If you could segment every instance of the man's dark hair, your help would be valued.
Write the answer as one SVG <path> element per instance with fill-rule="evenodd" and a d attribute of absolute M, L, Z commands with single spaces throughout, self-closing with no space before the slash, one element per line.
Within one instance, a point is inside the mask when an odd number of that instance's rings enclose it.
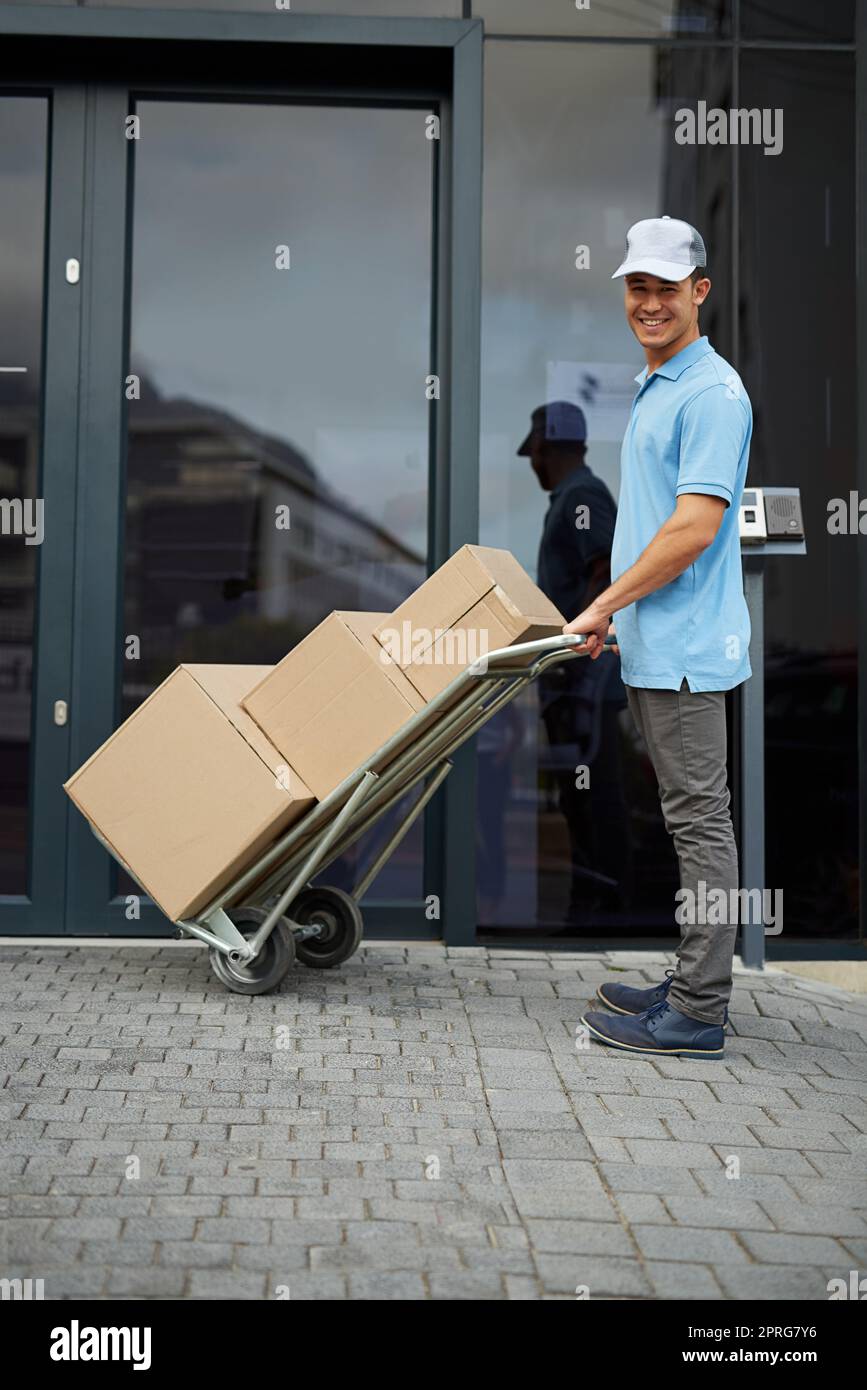
<path fill-rule="evenodd" d="M 708 268 L 706 267 L 696 267 L 691 274 L 690 278 L 694 285 L 700 280 L 704 278 L 710 278 Z"/>

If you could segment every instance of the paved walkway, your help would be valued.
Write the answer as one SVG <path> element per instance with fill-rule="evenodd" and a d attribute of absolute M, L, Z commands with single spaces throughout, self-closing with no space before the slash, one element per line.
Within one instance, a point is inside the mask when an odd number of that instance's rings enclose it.
<path fill-rule="evenodd" d="M 827 1280 L 867 1269 L 867 998 L 781 973 L 738 974 L 724 1063 L 660 1061 L 575 1049 L 574 1026 L 598 982 L 616 972 L 622 982 L 656 982 L 670 958 L 613 952 L 555 954 L 372 945 L 339 972 L 296 971 L 279 995 L 245 1000 L 213 983 L 202 950 L 189 946 L 95 947 L 0 946 L 0 1074 L 4 1169 L 0 1277 L 43 1278 L 46 1297 L 291 1298 L 498 1299 L 574 1298 L 580 1285 L 594 1298 L 827 1299 Z"/>

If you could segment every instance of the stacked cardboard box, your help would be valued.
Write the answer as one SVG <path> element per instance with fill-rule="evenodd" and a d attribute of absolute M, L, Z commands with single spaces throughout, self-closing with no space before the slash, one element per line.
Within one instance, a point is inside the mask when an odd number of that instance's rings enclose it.
<path fill-rule="evenodd" d="M 321 801 L 424 707 L 425 699 L 374 638 L 374 630 L 388 619 L 384 613 L 334 612 L 307 636 L 242 699 L 243 707 L 306 782 Z"/>
<path fill-rule="evenodd" d="M 314 804 L 314 795 L 240 705 L 242 695 L 272 668 L 249 666 L 193 665 L 178 667 L 64 785 L 69 796 L 167 916 L 174 922 L 195 914 Z"/>
<path fill-rule="evenodd" d="M 244 709 L 322 800 L 446 687 L 469 664 L 495 649 L 560 633 L 565 620 L 508 551 L 469 545 L 462 548 L 390 615 L 371 613 L 333 613 L 293 650 L 242 700 Z"/>
<path fill-rule="evenodd" d="M 466 544 L 376 629 L 374 635 L 426 701 L 434 698 L 467 666 L 490 651 L 559 634 L 566 619 L 534 583 L 509 551 Z"/>
<path fill-rule="evenodd" d="M 465 545 L 392 614 L 334 612 L 274 667 L 181 665 L 66 783 L 67 793 L 141 885 L 173 921 L 194 916 L 315 804 L 326 797 L 391 738 L 400 749 L 400 732 L 468 664 L 494 649 L 559 633 L 565 620 L 507 551 Z"/>

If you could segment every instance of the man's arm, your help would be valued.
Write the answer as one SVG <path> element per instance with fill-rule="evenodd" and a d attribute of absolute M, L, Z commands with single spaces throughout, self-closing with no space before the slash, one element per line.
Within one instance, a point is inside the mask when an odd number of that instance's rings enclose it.
<path fill-rule="evenodd" d="M 664 586 L 686 570 L 715 539 L 726 508 L 726 502 L 718 496 L 686 493 L 677 498 L 675 510 L 631 567 L 609 586 L 580 614 L 564 626 L 564 633 L 587 633 L 589 651 L 595 658 L 601 654 L 612 614 Z"/>

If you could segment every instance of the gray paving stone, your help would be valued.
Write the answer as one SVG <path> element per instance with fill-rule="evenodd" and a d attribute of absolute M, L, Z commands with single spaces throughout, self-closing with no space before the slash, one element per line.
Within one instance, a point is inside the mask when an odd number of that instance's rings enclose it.
<path fill-rule="evenodd" d="M 855 1152 L 837 1153 L 822 1152 L 811 1149 L 804 1155 L 820 1175 L 827 1178 L 848 1178 L 856 1181 L 864 1178 L 867 1167 L 864 1154 Z"/>
<path fill-rule="evenodd" d="M 474 1271 L 489 1270 L 504 1273 L 521 1273 L 532 1274 L 534 1269 L 533 1258 L 529 1251 L 525 1250 L 495 1248 L 479 1244 L 463 1245 L 459 1245 L 459 1254 L 464 1264 Z"/>
<path fill-rule="evenodd" d="M 672 1139 L 663 1141 L 647 1140 L 626 1140 L 626 1147 L 633 1160 L 638 1164 L 645 1164 L 653 1166 L 669 1166 L 676 1169 L 718 1169 L 721 1161 L 708 1142 L 683 1142 Z"/>
<path fill-rule="evenodd" d="M 776 1174 L 744 1172 L 743 1167 L 737 1179 L 729 1178 L 726 1172 L 710 1173 L 703 1169 L 697 1179 L 704 1194 L 719 1199 L 724 1205 L 733 1200 L 751 1199 L 763 1204 L 768 1200 L 798 1204 L 797 1194 L 787 1179 Z M 733 1189 L 737 1190 L 738 1198 L 733 1198 Z"/>
<path fill-rule="evenodd" d="M 492 1112 L 499 1111 L 517 1110 L 538 1115 L 553 1113 L 563 1113 L 571 1116 L 571 1107 L 559 1083 L 556 1088 L 535 1087 L 531 1090 L 508 1089 L 487 1089 L 486 1094 Z"/>
<path fill-rule="evenodd" d="M 817 1130 L 813 1127 L 799 1128 L 787 1126 L 755 1125 L 752 1130 L 758 1141 L 767 1148 L 787 1149 L 800 1151 L 809 1150 L 815 1152 L 845 1152 L 845 1144 L 838 1138 L 829 1132 L 826 1125 L 824 1132 Z"/>
<path fill-rule="evenodd" d="M 85 1242 L 81 1248 L 81 1259 L 84 1264 L 95 1263 L 116 1266 L 132 1266 L 145 1268 L 156 1261 L 157 1246 L 155 1242 L 139 1238 L 128 1238 L 120 1240 L 93 1240 Z"/>
<path fill-rule="evenodd" d="M 138 1298 L 293 1299 L 574 1300 L 580 1282 L 597 1298 L 728 1299 L 827 1298 L 827 1280 L 841 1270 L 867 1265 L 867 1000 L 777 972 L 737 972 L 727 1057 L 715 1065 L 574 1050 L 573 1026 L 601 978 L 649 984 L 671 967 L 671 953 L 507 951 L 375 944 L 326 979 L 301 969 L 281 994 L 249 1000 L 212 990 L 201 950 L 111 945 L 104 948 L 7 948 L 0 1006 L 1 1115 L 8 1131 L 2 1143 L 4 1253 L 53 1283 L 51 1297 Z M 292 1051 L 275 1047 L 276 1023 L 289 1027 Z M 139 1180 L 124 1177 L 130 1152 L 142 1160 Z M 730 1180 L 723 1160 L 738 1156 L 741 1176 Z M 437 1182 L 424 1175 L 432 1154 L 441 1162 Z"/>
<path fill-rule="evenodd" d="M 849 1206 L 864 1210 L 867 1206 L 867 1181 L 848 1180 L 844 1178 L 824 1179 L 817 1175 L 813 1178 L 794 1177 L 789 1180 L 791 1187 L 805 1204 L 822 1206 L 827 1204 Z"/>
<path fill-rule="evenodd" d="M 423 1277 L 419 1274 L 402 1270 L 398 1272 L 381 1271 L 351 1274 L 349 1278 L 350 1298 L 361 1300 L 386 1301 L 403 1301 L 424 1300 L 428 1295 Z M 477 1292 L 464 1294 L 454 1292 L 440 1294 L 439 1297 L 467 1297 L 474 1298 L 487 1296 Z M 438 1275 L 439 1280 L 448 1281 L 448 1276 Z"/>
<path fill-rule="evenodd" d="M 702 1265 L 661 1260 L 646 1260 L 644 1266 L 644 1271 L 658 1298 L 673 1300 L 719 1300 L 721 1296 L 721 1287 L 714 1276 L 712 1270 Z"/>
<path fill-rule="evenodd" d="M 616 1206 L 623 1219 L 629 1224 L 644 1223 L 659 1223 L 665 1225 L 671 1224 L 672 1218 L 661 1197 L 653 1193 L 638 1192 L 632 1193 L 617 1193 Z"/>
<path fill-rule="evenodd" d="M 630 1163 L 612 1163 L 604 1162 L 599 1165 L 604 1181 L 618 1197 L 623 1193 L 655 1193 L 665 1197 L 672 1193 L 700 1196 L 703 1191 L 695 1177 L 686 1170 L 675 1167 Z"/>
<path fill-rule="evenodd" d="M 500 1147 L 503 1157 L 511 1159 L 529 1159 L 533 1158 L 578 1160 L 591 1158 L 592 1154 L 587 1140 L 576 1127 L 572 1130 L 535 1133 L 523 1130 L 499 1130 Z"/>
<path fill-rule="evenodd" d="M 790 1178 L 798 1176 L 808 1177 L 817 1175 L 817 1170 L 803 1154 L 795 1149 L 781 1148 L 744 1147 L 739 1145 L 715 1144 L 716 1151 L 722 1161 L 726 1162 L 732 1157 L 737 1157 L 740 1162 L 740 1172 L 742 1176 L 746 1174 L 771 1173 Z"/>
<path fill-rule="evenodd" d="M 770 1301 L 828 1300 L 827 1277 L 821 1269 L 763 1264 L 754 1265 L 738 1264 L 713 1264 L 713 1273 L 727 1298 L 740 1301 Z"/>
<path fill-rule="evenodd" d="M 237 1263 L 243 1267 L 243 1254 L 247 1247 L 235 1247 L 228 1243 L 223 1244 L 186 1241 L 164 1241 L 160 1243 L 157 1257 L 159 1264 L 169 1267 L 178 1267 L 187 1269 L 194 1265 L 199 1268 L 230 1268 Z"/>
<path fill-rule="evenodd" d="M 77 1264 L 66 1269 L 53 1269 L 44 1276 L 44 1293 L 47 1300 L 92 1298 L 97 1299 L 105 1294 L 107 1280 L 110 1274 L 116 1273 L 108 1266 L 90 1265 L 86 1267 Z"/>
<path fill-rule="evenodd" d="M 688 1261 L 701 1264 L 732 1263 L 740 1260 L 747 1261 L 747 1255 L 735 1236 L 730 1231 L 695 1227 L 664 1227 L 657 1225 L 637 1225 L 632 1228 L 634 1237 L 645 1258 L 666 1261 Z"/>
<path fill-rule="evenodd" d="M 506 1298 L 512 1301 L 534 1301 L 540 1297 L 540 1286 L 536 1277 L 506 1274 L 502 1277 L 505 1288 Z"/>
<path fill-rule="evenodd" d="M 642 1298 L 651 1296 L 652 1290 L 638 1263 L 632 1259 L 592 1255 L 539 1254 L 536 1261 L 540 1279 L 546 1291 L 576 1295 L 576 1289 L 587 1287 L 590 1301 L 601 1298 Z"/>
<path fill-rule="evenodd" d="M 842 1237 L 851 1245 L 850 1237 L 867 1237 L 867 1207 L 863 1215 L 845 1206 L 834 1206 L 827 1202 L 820 1206 L 809 1206 L 799 1201 L 786 1202 L 763 1199 L 762 1206 L 770 1219 L 778 1230 L 785 1232 Z"/>
<path fill-rule="evenodd" d="M 145 1268 L 131 1267 L 112 1269 L 105 1282 L 104 1291 L 110 1298 L 125 1297 L 140 1299 L 156 1298 L 161 1299 L 179 1299 L 183 1296 L 186 1277 L 186 1270 L 151 1265 Z M 211 1294 L 213 1298 L 219 1295 Z"/>
<path fill-rule="evenodd" d="M 666 1125 L 672 1137 L 682 1142 L 720 1145 L 759 1146 L 760 1141 L 746 1124 L 708 1115 L 701 1118 L 688 1120 L 666 1119 Z M 700 1166 L 694 1163 L 693 1167 Z"/>
<path fill-rule="evenodd" d="M 698 1198 L 672 1196 L 666 1199 L 666 1205 L 678 1226 L 685 1226 L 726 1229 L 733 1231 L 762 1230 L 773 1230 L 773 1223 L 765 1210 L 755 1201 L 746 1196 L 735 1182 L 729 1182 L 730 1196 L 729 1201 L 722 1201 L 717 1195 Z"/>
<path fill-rule="evenodd" d="M 535 1252 L 548 1253 L 603 1254 L 608 1256 L 633 1255 L 636 1249 L 627 1233 L 618 1222 L 594 1222 L 575 1220 L 550 1220 L 529 1219 L 526 1225 L 532 1248 Z"/>
<path fill-rule="evenodd" d="M 335 1270 L 369 1272 L 377 1270 L 392 1271 L 425 1271 L 461 1269 L 459 1251 L 446 1247 L 420 1246 L 416 1240 L 375 1244 L 371 1247 L 351 1246 L 322 1247 L 314 1246 L 310 1249 L 310 1267 L 314 1272 Z"/>
<path fill-rule="evenodd" d="M 186 1297 L 193 1299 L 240 1300 L 261 1299 L 267 1296 L 268 1283 L 266 1274 L 255 1271 L 227 1270 L 221 1271 L 211 1269 L 203 1270 L 193 1269 L 189 1275 Z"/>
<path fill-rule="evenodd" d="M 533 1159 L 507 1159 L 503 1165 L 509 1185 L 522 1218 L 554 1216 L 565 1217 L 585 1217 L 596 1220 L 609 1218 L 611 1206 L 593 1163 L 567 1160 Z"/>
<path fill-rule="evenodd" d="M 50 1223 L 51 1238 L 58 1240 L 70 1239 L 81 1240 L 118 1240 L 121 1232 L 121 1221 L 118 1217 L 100 1216 L 83 1216 L 57 1219 Z M 6 1222 L 7 1230 L 14 1229 L 14 1222 Z"/>
<path fill-rule="evenodd" d="M 756 1261 L 768 1264 L 778 1263 L 803 1265 L 835 1264 L 845 1261 L 845 1252 L 832 1237 L 799 1234 L 754 1232 L 743 1232 L 741 1240 Z"/>

